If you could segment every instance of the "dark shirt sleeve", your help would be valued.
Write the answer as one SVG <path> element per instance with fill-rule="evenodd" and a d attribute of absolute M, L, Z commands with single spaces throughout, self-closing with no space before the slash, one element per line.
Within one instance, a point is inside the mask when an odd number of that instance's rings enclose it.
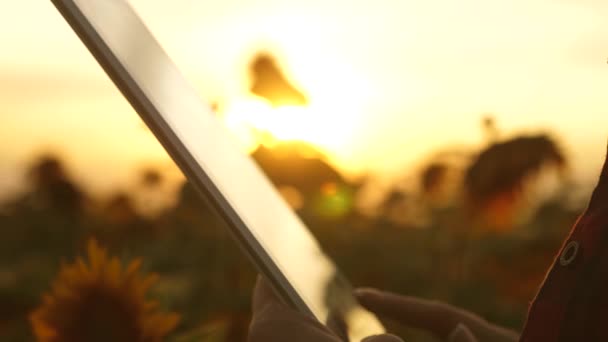
<path fill-rule="evenodd" d="M 593 193 L 587 208 L 578 220 L 562 246 L 537 295 L 530 307 L 527 320 L 520 341 L 529 342 L 578 341 L 608 341 L 608 267 L 608 159 L 604 164 L 598 184 Z"/>

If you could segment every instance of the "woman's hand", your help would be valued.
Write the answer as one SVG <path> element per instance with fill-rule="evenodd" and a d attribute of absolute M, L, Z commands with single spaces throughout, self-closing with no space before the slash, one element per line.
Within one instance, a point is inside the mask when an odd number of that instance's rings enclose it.
<path fill-rule="evenodd" d="M 359 289 L 354 292 L 360 304 L 381 318 L 390 319 L 406 326 L 417 328 L 433 333 L 444 341 L 455 342 L 514 342 L 520 338 L 516 332 L 490 323 L 484 319 L 472 313 L 441 302 L 426 300 L 418 298 L 398 295 L 373 289 Z"/>
<path fill-rule="evenodd" d="M 430 301 L 412 297 L 401 296 L 372 289 L 359 289 L 354 293 L 362 305 L 382 318 L 390 319 L 408 326 L 426 330 L 433 333 L 448 342 L 514 342 L 518 340 L 518 335 L 512 331 L 489 323 L 480 317 L 471 313 L 440 302 Z M 253 295 L 253 315 L 250 327 L 248 342 L 344 342 L 339 336 L 313 318 L 293 310 L 282 303 L 275 295 L 271 287 L 259 276 Z M 403 342 L 399 337 L 388 334 L 367 337 L 363 342 Z"/>
<path fill-rule="evenodd" d="M 249 331 L 248 342 L 344 342 L 334 333 L 324 325 L 320 323 L 315 319 L 304 314 L 294 311 L 282 303 L 275 295 L 272 289 L 263 278 L 258 277 L 253 296 L 253 315 Z M 380 335 L 367 338 L 364 342 L 402 342 L 402 340 L 392 335 Z"/>

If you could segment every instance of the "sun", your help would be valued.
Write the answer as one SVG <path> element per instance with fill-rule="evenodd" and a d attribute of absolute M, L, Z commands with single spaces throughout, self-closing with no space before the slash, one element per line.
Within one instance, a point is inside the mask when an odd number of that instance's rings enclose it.
<path fill-rule="evenodd" d="M 350 110 L 344 105 L 338 107 L 328 104 L 311 103 L 305 106 L 287 106 L 273 107 L 263 99 L 255 97 L 245 97 L 231 102 L 221 113 L 225 125 L 242 145 L 246 151 L 253 151 L 259 144 L 270 145 L 278 141 L 300 141 L 307 142 L 328 155 L 340 154 L 347 151 L 352 140 L 356 123 L 342 115 Z"/>
<path fill-rule="evenodd" d="M 242 80 L 242 89 L 225 97 L 219 112 L 225 124 L 247 151 L 251 151 L 261 144 L 267 146 L 282 141 L 298 141 L 310 144 L 338 165 L 342 156 L 354 156 L 355 139 L 365 117 L 365 107 L 374 93 L 360 73 L 345 67 L 346 63 L 342 63 L 338 66 L 325 59 L 321 60 L 306 58 L 305 63 L 285 57 L 280 60 L 272 53 L 263 50 L 254 54 L 247 66 L 248 71 Z"/>

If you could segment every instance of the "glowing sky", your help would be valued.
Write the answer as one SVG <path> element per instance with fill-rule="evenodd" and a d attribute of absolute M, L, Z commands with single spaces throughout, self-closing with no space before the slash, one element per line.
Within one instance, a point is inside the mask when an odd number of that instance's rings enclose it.
<path fill-rule="evenodd" d="M 399 170 L 408 170 L 433 150 L 455 144 L 479 144 L 482 140 L 479 123 L 483 113 L 493 112 L 503 133 L 548 130 L 555 133 L 570 154 L 577 172 L 588 177 L 597 174 L 608 136 L 608 2 L 603 0 L 385 0 L 381 1 L 273 0 L 184 0 L 164 1 L 132 0 L 134 6 L 182 70 L 205 98 L 223 103 L 238 116 L 271 129 L 279 136 L 304 138 L 320 145 L 340 168 L 352 173 L 369 170 L 389 176 Z M 172 168 L 170 161 L 49 1 L 25 0 L 15 1 L 1 0 L 0 13 L 0 194 L 15 186 L 19 170 L 30 157 L 48 148 L 63 152 L 77 177 L 97 188 L 128 184 L 142 164 Z M 276 53 L 291 80 L 310 96 L 312 108 L 300 113 L 283 113 L 280 119 L 252 119 L 245 114 L 257 105 L 246 93 L 246 65 L 251 53 L 260 48 L 269 48 Z"/>

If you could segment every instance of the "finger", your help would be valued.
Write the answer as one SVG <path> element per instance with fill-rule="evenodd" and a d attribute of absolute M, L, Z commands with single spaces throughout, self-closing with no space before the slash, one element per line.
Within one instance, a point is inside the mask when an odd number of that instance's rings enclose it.
<path fill-rule="evenodd" d="M 376 335 L 367 337 L 360 342 L 402 342 L 404 341 L 400 338 L 394 335 L 390 334 L 384 334 L 380 335 Z"/>
<path fill-rule="evenodd" d="M 440 303 L 412 297 L 401 296 L 386 292 L 379 291 L 374 289 L 358 289 L 355 293 L 361 304 L 369 310 L 381 316 L 395 320 L 406 325 L 434 332 L 442 338 L 446 338 L 461 320 L 461 318 L 451 310 L 442 307 Z"/>
<path fill-rule="evenodd" d="M 476 336 L 482 341 L 516 341 L 518 336 L 515 332 L 490 324 L 482 318 L 467 311 L 453 307 L 444 303 L 412 297 L 398 295 L 373 289 L 359 289 L 354 292 L 361 304 L 369 310 L 381 316 L 395 320 L 403 324 L 422 329 L 432 332 L 444 339 L 454 330 L 459 323 L 466 325 L 471 331 Z"/>
<path fill-rule="evenodd" d="M 256 282 L 253 297 L 253 315 L 249 329 L 248 341 L 253 342 L 280 341 L 291 341 L 298 342 L 303 341 L 338 342 L 341 341 L 324 326 L 315 319 L 309 316 L 293 310 L 282 303 L 266 280 L 259 276 Z"/>
<path fill-rule="evenodd" d="M 478 341 L 471 331 L 463 324 L 458 324 L 457 326 L 448 337 L 447 341 L 450 342 L 478 342 Z"/>
<path fill-rule="evenodd" d="M 334 335 L 328 330 L 317 322 L 312 322 L 288 315 L 283 314 L 252 321 L 249 331 L 248 342 L 277 342 L 281 341 L 300 342 L 342 342 L 338 337 Z"/>
<path fill-rule="evenodd" d="M 285 305 L 275 293 L 270 285 L 262 276 L 258 276 L 254 290 L 252 307 L 253 313 L 252 321 L 267 319 L 276 319 L 280 317 L 282 318 L 294 320 L 302 320 L 310 323 L 314 323 L 322 326 L 315 318 L 296 311 Z"/>
<path fill-rule="evenodd" d="M 342 340 L 344 341 L 348 341 L 348 327 L 342 315 L 338 314 L 334 312 L 330 312 L 327 319 L 326 327 Z"/>
<path fill-rule="evenodd" d="M 262 276 L 258 275 L 255 286 L 253 295 L 252 306 L 253 314 L 261 312 L 266 306 L 271 305 L 282 305 L 281 301 L 277 298 L 272 288 Z"/>

